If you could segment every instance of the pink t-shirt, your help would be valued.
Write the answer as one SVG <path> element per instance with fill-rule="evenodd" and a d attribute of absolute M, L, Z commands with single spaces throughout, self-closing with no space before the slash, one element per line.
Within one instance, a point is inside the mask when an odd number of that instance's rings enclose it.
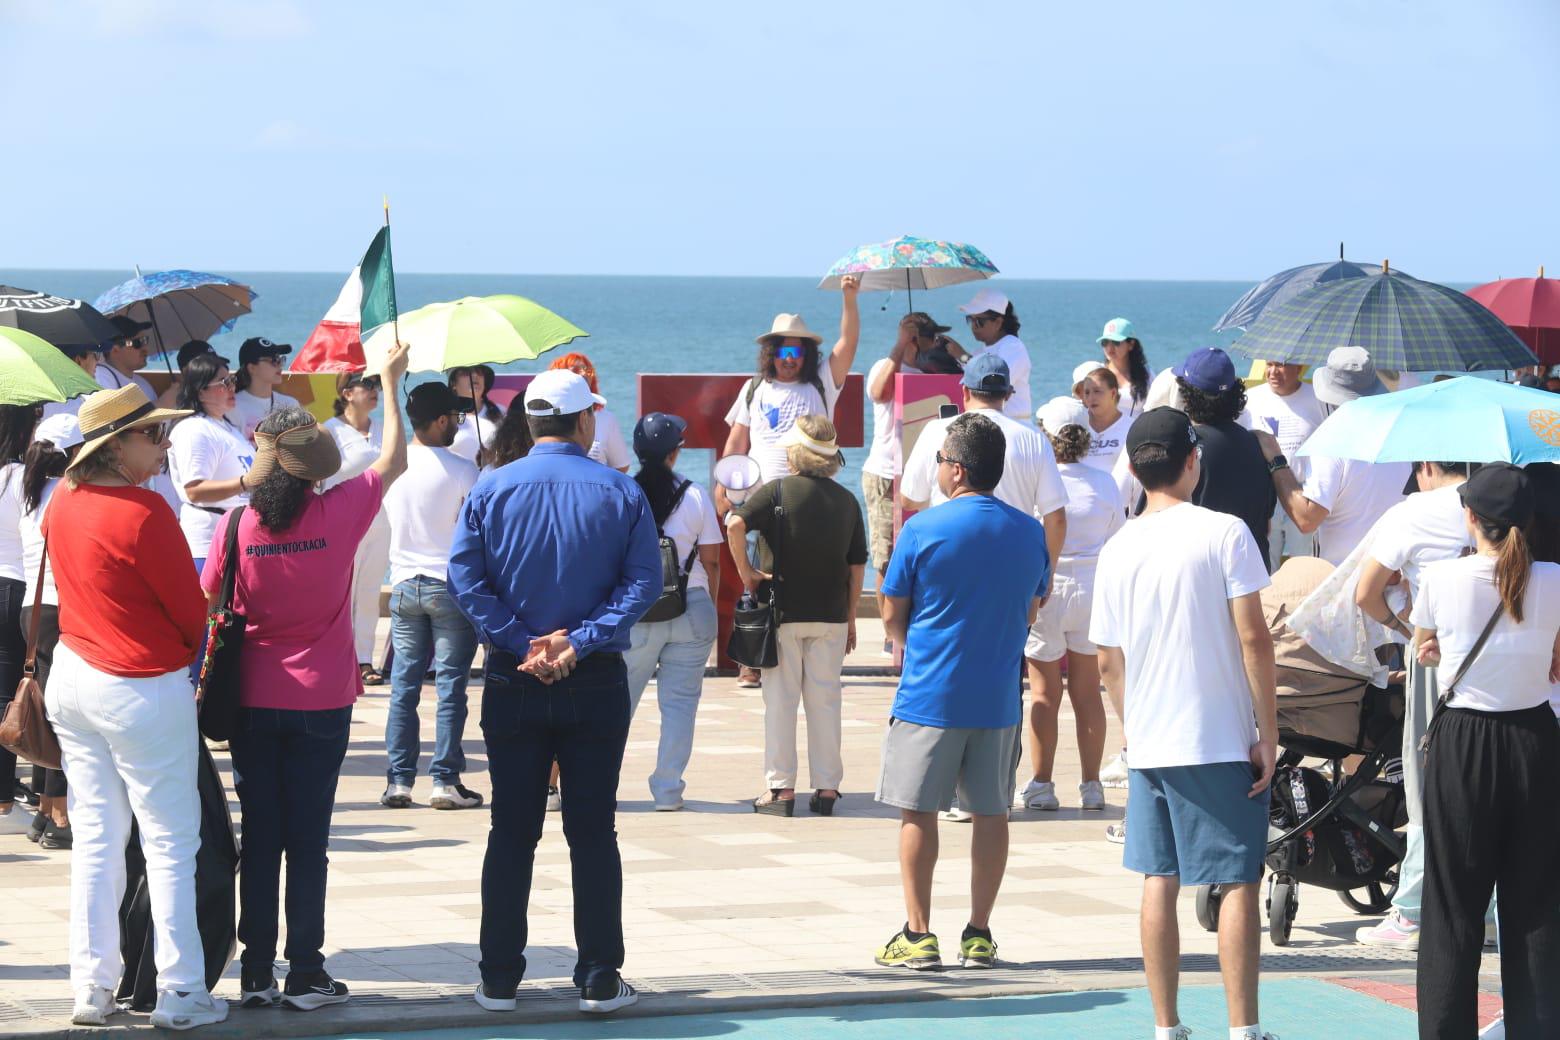
<path fill-rule="evenodd" d="M 351 705 L 362 692 L 351 623 L 350 592 L 355 552 L 380 508 L 384 485 L 378 473 L 370 470 L 319 495 L 311 495 L 299 519 L 286 532 L 272 532 L 261 527 L 252 507 L 240 518 L 239 539 L 240 558 L 235 595 L 237 609 L 248 618 L 241 661 L 241 704 L 246 707 L 323 711 Z M 202 586 L 209 594 L 219 590 L 225 557 L 226 522 L 217 525 L 202 574 Z"/>

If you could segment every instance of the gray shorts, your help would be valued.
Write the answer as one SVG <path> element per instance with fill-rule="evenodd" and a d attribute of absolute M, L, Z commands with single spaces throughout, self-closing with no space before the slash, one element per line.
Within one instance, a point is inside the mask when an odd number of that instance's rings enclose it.
<path fill-rule="evenodd" d="M 947 811 L 956 793 L 960 807 L 976 815 L 1007 815 L 1014 793 L 1012 750 L 1017 727 L 991 728 L 939 728 L 893 719 L 883 741 L 881 774 L 876 797 L 880 803 L 915 812 Z"/>

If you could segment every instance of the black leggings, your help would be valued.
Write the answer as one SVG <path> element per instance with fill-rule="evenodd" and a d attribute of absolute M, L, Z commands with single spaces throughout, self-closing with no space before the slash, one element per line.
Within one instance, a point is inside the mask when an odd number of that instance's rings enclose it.
<path fill-rule="evenodd" d="M 1555 887 L 1560 874 L 1560 830 L 1556 824 L 1556 807 L 1560 802 L 1560 726 L 1547 704 L 1526 710 L 1499 713 L 1450 708 L 1433 724 L 1425 770 L 1425 877 L 1417 978 L 1420 1040 L 1466 1040 L 1477 1033 L 1478 978 L 1484 934 L 1484 917 L 1493 891 L 1497 896 L 1505 1027 L 1508 1040 L 1535 1040 L 1560 1037 L 1560 903 Z"/>
<path fill-rule="evenodd" d="M 0 578 L 0 715 L 14 698 L 16 689 L 22 678 L 25 655 L 25 639 L 21 625 L 23 616 L 26 586 L 24 582 L 8 578 Z M 0 804 L 13 801 L 16 777 L 17 757 L 0 747 Z"/>

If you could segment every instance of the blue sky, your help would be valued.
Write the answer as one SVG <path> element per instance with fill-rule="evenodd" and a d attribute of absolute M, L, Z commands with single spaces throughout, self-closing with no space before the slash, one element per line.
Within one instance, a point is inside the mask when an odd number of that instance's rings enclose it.
<path fill-rule="evenodd" d="M 1421 277 L 1472 282 L 1560 268 L 1560 213 L 1552 180 L 1560 166 L 1560 5 L 1547 0 L 1314 2 L 880 3 L 309 3 L 302 0 L 0 0 L 0 91 L 8 111 L 0 266 L 346 271 L 363 251 L 390 194 L 401 270 L 443 272 L 816 275 L 853 245 L 906 233 L 971 241 L 1013 277 L 1249 279 L 1333 254 L 1341 238 L 1355 260 L 1388 259 Z"/>

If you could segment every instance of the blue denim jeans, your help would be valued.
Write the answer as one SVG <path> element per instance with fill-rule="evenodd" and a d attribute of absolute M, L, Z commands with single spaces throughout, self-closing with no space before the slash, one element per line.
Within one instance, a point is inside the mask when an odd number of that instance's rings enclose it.
<path fill-rule="evenodd" d="M 286 957 L 293 972 L 313 972 L 323 968 L 328 836 L 339 774 L 348 747 L 351 706 L 328 710 L 241 709 L 237 729 L 230 741 L 234 783 L 242 811 L 238 938 L 243 945 L 242 964 L 255 972 L 269 972 L 276 953 L 280 873 L 284 852 L 287 864 L 285 907 L 287 927 Z"/>
<path fill-rule="evenodd" d="M 660 731 L 656 768 L 649 778 L 650 793 L 657 805 L 680 803 L 686 786 L 682 776 L 691 756 L 697 708 L 701 697 L 704 673 L 717 633 L 716 609 L 707 590 L 694 588 L 688 592 L 686 612 L 681 616 L 667 621 L 635 623 L 631 631 L 631 649 L 625 654 L 632 713 L 636 711 L 650 678 L 657 678 Z"/>
<path fill-rule="evenodd" d="M 435 669 L 437 698 L 435 741 L 429 775 L 436 784 L 457 785 L 465 766 L 462 739 L 468 713 L 467 687 L 469 671 L 477 646 L 477 632 L 456 605 L 444 581 L 420 574 L 395 585 L 390 596 L 391 638 L 394 651 L 386 739 L 389 764 L 388 782 L 411 786 L 417 775 L 421 749 L 418 709 L 423 678 L 431 660 Z"/>

